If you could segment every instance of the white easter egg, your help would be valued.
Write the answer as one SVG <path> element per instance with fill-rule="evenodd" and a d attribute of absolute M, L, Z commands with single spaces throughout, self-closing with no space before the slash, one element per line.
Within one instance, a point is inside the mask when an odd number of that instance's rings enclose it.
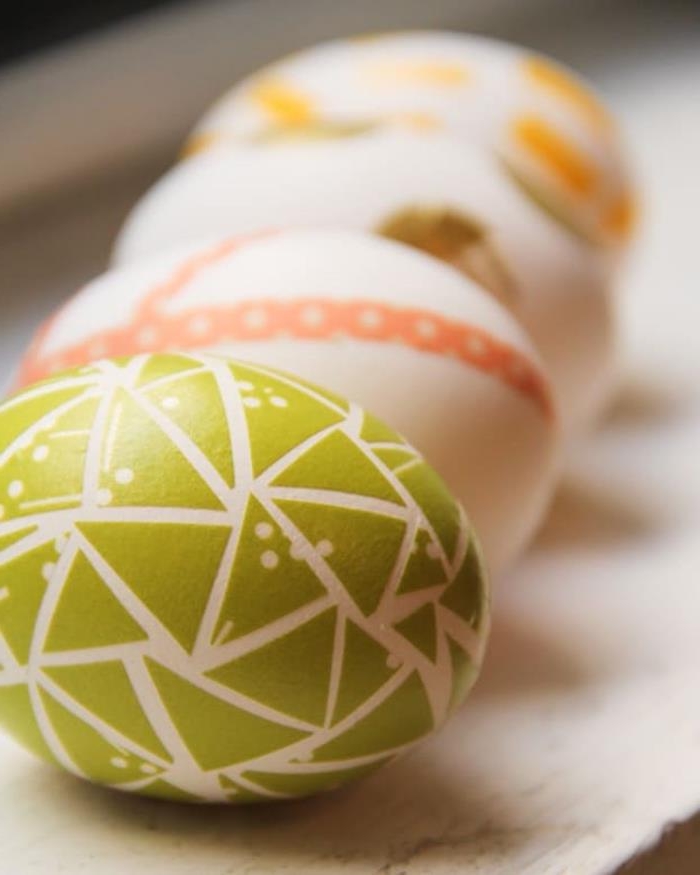
<path fill-rule="evenodd" d="M 22 381 L 32 381 L 62 367 L 84 363 L 98 356 L 177 348 L 216 349 L 253 362 L 279 367 L 316 382 L 361 404 L 408 438 L 443 477 L 465 507 L 480 536 L 490 567 L 499 570 L 512 559 L 532 535 L 550 496 L 555 469 L 558 434 L 547 381 L 535 351 L 511 315 L 480 288 L 452 268 L 411 248 L 376 236 L 352 231 L 288 230 L 267 235 L 220 240 L 200 248 L 192 247 L 111 271 L 82 290 L 39 332 L 23 363 Z"/>
<path fill-rule="evenodd" d="M 457 266 L 507 306 L 530 334 L 550 373 L 565 431 L 572 431 L 591 420 L 607 398 L 614 379 L 614 313 L 609 287 L 611 253 L 565 228 L 510 180 L 495 155 L 438 132 L 380 128 L 348 132 L 340 139 L 279 138 L 265 143 L 211 150 L 176 167 L 145 196 L 132 213 L 117 244 L 116 260 L 120 263 L 132 262 L 162 249 L 214 235 L 255 231 L 269 227 L 328 226 L 369 230 L 407 242 Z"/>
<path fill-rule="evenodd" d="M 573 72 L 525 48 L 470 34 L 419 31 L 377 35 L 368 39 L 340 40 L 315 46 L 273 64 L 243 81 L 219 100 L 198 125 L 186 148 L 190 153 L 230 143 L 265 138 L 273 130 L 311 128 L 328 133 L 351 124 L 393 124 L 446 130 L 472 144 L 478 143 L 499 154 L 512 173 L 561 216 L 598 243 L 620 249 L 628 240 L 634 221 L 634 199 L 624 152 L 613 118 L 595 94 Z"/>

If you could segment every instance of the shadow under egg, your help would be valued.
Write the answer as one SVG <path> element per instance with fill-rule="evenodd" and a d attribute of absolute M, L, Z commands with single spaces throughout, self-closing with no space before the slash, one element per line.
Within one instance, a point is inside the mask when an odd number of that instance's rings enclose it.
<path fill-rule="evenodd" d="M 638 374 L 630 377 L 620 388 L 600 423 L 601 429 L 636 428 L 658 427 L 678 420 L 692 407 L 697 395 L 697 387 L 676 379 L 664 378 L 656 374 Z"/>
<path fill-rule="evenodd" d="M 635 496 L 624 496 L 614 484 L 594 483 L 569 475 L 563 480 L 553 499 L 549 512 L 533 544 L 533 550 L 542 551 L 592 550 L 627 546 L 630 542 L 641 541 L 665 530 L 670 523 L 651 504 L 647 505 L 637 500 Z"/>
<path fill-rule="evenodd" d="M 304 799 L 249 806 L 195 805 L 145 798 L 94 785 L 52 768 L 28 761 L 21 775 L 26 799 L 34 798 L 38 808 L 50 798 L 58 831 L 75 830 L 81 823 L 99 848 L 108 835 L 125 834 L 130 849 L 143 864 L 177 854 L 182 861 L 198 861 L 203 867 L 219 865 L 225 858 L 251 872 L 301 873 L 323 865 L 356 864 L 365 872 L 399 875 L 410 862 L 424 854 L 446 855 L 453 862 L 491 852 L 494 834 L 504 853 L 520 845 L 527 835 L 518 808 L 488 802 L 497 797 L 499 776 L 494 774 L 494 787 L 485 786 L 489 776 L 476 761 L 474 770 L 462 763 L 457 769 L 437 737 L 436 742 L 398 760 L 369 777 L 341 789 Z M 467 744 L 463 756 L 468 760 L 471 755 Z"/>

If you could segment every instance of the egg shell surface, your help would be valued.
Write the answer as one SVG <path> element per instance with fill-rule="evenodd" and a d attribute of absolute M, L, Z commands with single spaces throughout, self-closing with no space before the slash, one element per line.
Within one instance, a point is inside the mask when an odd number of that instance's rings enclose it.
<path fill-rule="evenodd" d="M 32 752 L 85 778 L 134 793 L 185 801 L 242 802 L 290 798 L 334 787 L 374 770 L 438 728 L 464 698 L 478 671 L 488 627 L 488 591 L 476 541 L 464 513 L 438 476 L 399 435 L 361 408 L 282 372 L 218 357 L 166 354 L 102 361 L 28 387 L 0 406 L 0 724 Z"/>
<path fill-rule="evenodd" d="M 548 382 L 530 343 L 509 313 L 481 289 L 452 268 L 409 247 L 376 236 L 349 231 L 290 230 L 244 239 L 234 238 L 176 252 L 106 273 L 78 294 L 38 335 L 23 362 L 22 379 L 29 382 L 63 367 L 85 363 L 98 356 L 126 354 L 149 349 L 187 348 L 214 349 L 264 364 L 283 368 L 320 383 L 376 413 L 417 447 L 463 503 L 478 533 L 490 568 L 496 573 L 510 563 L 529 539 L 547 505 L 555 479 L 559 435 Z"/>
<path fill-rule="evenodd" d="M 168 248 L 216 235 L 246 233 L 273 227 L 334 227 L 370 231 L 405 242 L 451 263 L 506 305 L 531 336 L 552 377 L 564 431 L 573 433 L 588 424 L 603 406 L 615 381 L 615 306 L 610 291 L 609 256 L 560 224 L 506 177 L 495 158 L 483 150 L 438 133 L 380 129 L 332 140 L 279 140 L 268 144 L 212 150 L 175 167 L 139 202 L 123 229 L 116 248 L 116 263 L 131 263 Z"/>

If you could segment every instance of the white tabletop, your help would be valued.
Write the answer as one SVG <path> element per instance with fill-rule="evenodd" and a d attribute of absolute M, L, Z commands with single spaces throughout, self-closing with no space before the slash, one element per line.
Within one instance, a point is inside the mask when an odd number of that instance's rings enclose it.
<path fill-rule="evenodd" d="M 460 715 L 430 744 L 361 784 L 323 798 L 254 809 L 193 808 L 138 799 L 95 788 L 35 762 L 8 742 L 0 742 L 0 871 L 12 875 L 51 873 L 182 875 L 349 873 L 404 875 L 605 875 L 654 842 L 669 823 L 686 819 L 700 807 L 700 460 L 700 291 L 698 281 L 700 178 L 700 38 L 684 25 L 668 26 L 663 9 L 647 23 L 613 16 L 610 28 L 593 24 L 588 42 L 562 32 L 552 37 L 552 48 L 593 74 L 622 117 L 646 192 L 647 219 L 622 297 L 625 376 L 618 401 L 598 432 L 571 450 L 567 470 L 550 515 L 532 551 L 498 587 L 492 643 L 482 680 Z M 119 212 L 142 179 L 94 188 L 92 198 L 17 224 L 0 242 L 14 291 L 0 290 L 11 315 L 0 323 L 0 366 L 5 370 L 39 313 L 94 267 Z"/>

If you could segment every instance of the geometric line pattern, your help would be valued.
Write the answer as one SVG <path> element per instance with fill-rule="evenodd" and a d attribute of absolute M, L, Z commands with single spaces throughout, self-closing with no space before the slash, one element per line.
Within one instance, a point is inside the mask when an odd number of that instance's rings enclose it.
<path fill-rule="evenodd" d="M 357 407 L 285 374 L 221 357 L 140 355 L 129 359 L 103 361 L 31 387 L 0 406 L 0 719 L 0 723 L 29 748 L 86 778 L 148 795 L 210 802 L 286 798 L 341 784 L 386 762 L 441 725 L 471 686 L 481 660 L 488 624 L 487 589 L 472 533 L 461 508 L 440 491 L 441 513 L 423 510 L 421 492 L 407 489 L 405 472 L 425 469 L 423 459 L 397 435 Z M 347 473 L 344 453 L 364 458 L 350 492 L 338 472 Z M 322 448 L 324 461 L 307 487 L 305 457 L 316 458 Z M 224 410 L 209 420 L 217 435 L 206 433 L 207 409 Z M 172 465 L 178 479 L 176 492 L 166 483 Z M 57 487 L 65 468 L 66 495 Z M 318 478 L 327 469 L 330 489 Z"/>

